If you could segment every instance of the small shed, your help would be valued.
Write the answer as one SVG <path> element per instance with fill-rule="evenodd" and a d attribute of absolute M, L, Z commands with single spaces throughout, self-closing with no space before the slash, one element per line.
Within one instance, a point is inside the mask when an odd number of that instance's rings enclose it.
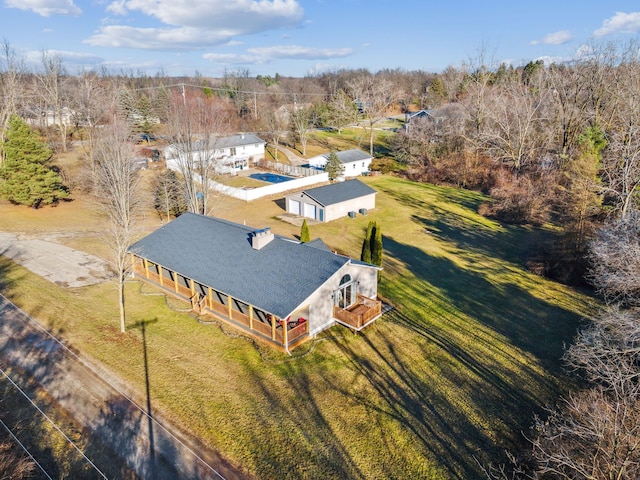
<path fill-rule="evenodd" d="M 375 207 L 375 200 L 376 190 L 357 179 L 353 179 L 290 194 L 285 197 L 287 212 L 322 222 L 328 222 L 349 215 L 353 216 L 357 213 L 364 214 Z"/>
<path fill-rule="evenodd" d="M 359 149 L 351 149 L 335 153 L 344 167 L 344 171 L 343 175 L 346 177 L 357 177 L 369 171 L 371 162 L 373 158 L 370 154 Z M 324 169 L 331 153 L 326 153 L 309 159 L 309 166 L 315 168 Z"/>

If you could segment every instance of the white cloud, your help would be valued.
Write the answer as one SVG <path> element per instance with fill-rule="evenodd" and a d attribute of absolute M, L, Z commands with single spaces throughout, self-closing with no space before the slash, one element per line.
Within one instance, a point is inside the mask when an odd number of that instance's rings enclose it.
<path fill-rule="evenodd" d="M 566 30 L 563 30 L 548 34 L 541 40 L 536 40 L 529 42 L 533 45 L 541 44 L 552 45 L 559 45 L 564 44 L 568 42 L 573 38 L 570 32 Z"/>
<path fill-rule="evenodd" d="M 303 9 L 296 0 L 115 0 L 106 8 L 110 12 L 119 16 L 137 12 L 160 21 L 164 26 L 156 28 L 143 28 L 115 25 L 104 27 L 85 42 L 98 46 L 121 46 L 145 49 L 191 49 L 208 47 L 225 43 L 240 35 L 250 35 L 280 28 L 298 25 L 303 18 Z"/>
<path fill-rule="evenodd" d="M 56 57 L 60 59 L 65 68 L 71 69 L 71 73 L 75 73 L 75 69 L 79 67 L 94 66 L 102 64 L 104 60 L 103 58 L 95 55 L 78 52 L 55 50 L 38 51 L 32 50 L 25 52 L 25 60 L 27 64 L 35 70 L 42 68 L 43 64 L 43 55 L 45 54 L 52 57 Z"/>
<path fill-rule="evenodd" d="M 71 0 L 4 0 L 5 7 L 11 8 L 15 8 L 26 11 L 32 11 L 42 16 L 47 17 L 54 15 L 65 15 L 78 16 L 82 14 L 82 10 Z"/>
<path fill-rule="evenodd" d="M 251 64 L 257 62 L 257 58 L 249 55 L 230 54 L 214 53 L 203 54 L 202 58 L 209 61 L 226 64 Z"/>
<path fill-rule="evenodd" d="M 229 38 L 235 36 L 236 32 L 228 30 L 214 31 L 206 31 L 188 27 L 178 28 L 138 28 L 126 26 L 110 25 L 101 28 L 99 32 L 83 42 L 96 46 L 135 48 L 149 50 L 184 50 L 197 49 L 212 45 L 219 45 L 227 42 Z"/>
<path fill-rule="evenodd" d="M 298 46 L 280 46 L 262 47 L 247 49 L 250 53 L 262 58 L 267 58 L 271 59 L 276 58 L 301 59 L 321 59 L 341 57 L 345 57 L 351 54 L 353 50 L 349 48 L 333 49 L 314 48 Z"/>
<path fill-rule="evenodd" d="M 204 59 L 220 63 L 237 64 L 247 64 L 251 63 L 264 64 L 276 59 L 302 59 L 313 60 L 345 57 L 351 54 L 353 50 L 349 48 L 335 49 L 324 49 L 296 46 L 273 46 L 271 47 L 258 47 L 248 49 L 246 54 L 236 54 L 210 53 L 203 55 Z"/>
<path fill-rule="evenodd" d="M 593 35 L 596 37 L 602 37 L 618 33 L 627 33 L 634 34 L 640 32 L 640 12 L 634 12 L 628 13 L 620 12 L 616 12 L 616 14 L 612 17 L 603 21 L 602 27 L 596 30 Z"/>

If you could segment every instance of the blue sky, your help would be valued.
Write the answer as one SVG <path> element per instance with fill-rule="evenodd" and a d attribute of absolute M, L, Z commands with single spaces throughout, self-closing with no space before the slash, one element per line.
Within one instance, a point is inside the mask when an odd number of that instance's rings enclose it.
<path fill-rule="evenodd" d="M 386 68 L 435 72 L 478 59 L 481 52 L 487 61 L 519 65 L 542 58 L 560 61 L 575 58 L 585 45 L 611 42 L 626 43 L 640 34 L 640 1 L 564 0 L 526 2 L 497 0 L 74 0 L 1 0 L 0 27 L 2 38 L 27 60 L 31 69 L 40 68 L 43 51 L 50 51 L 60 56 L 70 74 L 105 66 L 109 71 L 144 72 L 151 75 L 161 72 L 167 75 L 194 75 L 196 71 L 205 76 L 220 77 L 224 71 L 248 70 L 251 76 L 268 75 L 299 76 L 344 68 L 366 68 L 373 72 Z"/>

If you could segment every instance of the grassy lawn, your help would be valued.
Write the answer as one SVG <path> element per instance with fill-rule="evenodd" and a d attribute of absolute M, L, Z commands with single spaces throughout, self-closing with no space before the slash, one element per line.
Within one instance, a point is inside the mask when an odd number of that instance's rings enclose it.
<path fill-rule="evenodd" d="M 288 356 L 248 340 L 229 327 L 203 323 L 180 311 L 152 288 L 133 281 L 127 285 L 128 332 L 119 335 L 115 283 L 72 289 L 58 287 L 0 256 L 0 291 L 65 338 L 70 345 L 127 379 L 142 395 L 145 390 L 144 349 L 148 355 L 151 404 L 156 412 L 163 412 L 250 473 L 261 478 L 379 478 L 481 478 L 478 462 L 504 461 L 504 450 L 521 447 L 532 416 L 569 387 L 559 362 L 564 342 L 570 341 L 583 317 L 590 315 L 594 300 L 580 292 L 533 275 L 521 267 L 536 233 L 526 228 L 505 226 L 477 215 L 477 206 L 486 199 L 475 193 L 378 176 L 361 179 L 377 190 L 377 208 L 366 215 L 310 226 L 311 237 L 321 237 L 330 247 L 358 258 L 368 220 L 376 220 L 383 230 L 385 255 L 380 294 L 396 307 L 359 335 L 337 325 Z M 64 222 L 69 231 L 90 221 L 86 236 L 79 234 L 73 242 L 92 252 L 96 247 L 90 234 L 99 224 L 78 201 L 39 211 L 1 205 L 2 230 L 41 233 Z M 283 211 L 272 198 L 246 203 L 228 199 L 213 214 L 255 227 L 270 226 L 277 233 L 293 237 L 300 228 L 275 219 Z M 145 228 L 156 228 L 150 220 Z"/>

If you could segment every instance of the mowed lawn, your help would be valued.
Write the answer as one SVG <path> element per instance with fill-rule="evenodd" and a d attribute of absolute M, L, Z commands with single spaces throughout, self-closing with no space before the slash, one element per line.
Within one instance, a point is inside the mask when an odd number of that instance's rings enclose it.
<path fill-rule="evenodd" d="M 384 265 L 379 292 L 394 308 L 359 335 L 337 325 L 288 355 L 247 339 L 234 330 L 179 311 L 184 305 L 157 295 L 153 288 L 133 281 L 127 285 L 127 334 L 119 334 L 115 282 L 73 290 L 57 287 L 0 256 L 0 291 L 43 322 L 84 355 L 99 361 L 137 387 L 140 404 L 146 404 L 144 350 L 148 359 L 150 399 L 153 410 L 175 420 L 247 472 L 259 478 L 360 479 L 416 478 L 470 479 L 482 477 L 480 465 L 505 461 L 504 451 L 522 447 L 533 416 L 570 386 L 560 363 L 564 342 L 570 342 L 582 320 L 591 313 L 595 301 L 585 294 L 531 274 L 522 265 L 537 235 L 531 229 L 501 225 L 475 213 L 485 197 L 477 193 L 410 182 L 388 176 L 361 178 L 378 191 L 376 209 L 354 219 L 347 218 L 327 224 L 310 224 L 311 238 L 321 237 L 331 248 L 358 258 L 368 221 L 377 220 L 384 236 Z M 279 220 L 281 202 L 274 198 L 245 203 L 230 200 L 220 203 L 214 214 L 255 227 L 269 226 L 277 233 L 294 237 L 300 228 Z M 41 210 L 42 218 L 68 218 L 68 230 L 77 221 L 78 233 L 72 240 L 60 238 L 80 249 L 83 245 L 81 201 Z M 19 213 L 27 210 L 2 205 L 0 229 L 42 233 L 37 213 L 29 212 L 28 221 Z M 103 255 L 89 231 L 85 248 Z M 207 239 L 194 239 L 194 247 L 207 254 Z M 155 228 L 150 216 L 146 217 L 146 230 Z M 76 208 L 75 216 L 64 211 Z"/>

